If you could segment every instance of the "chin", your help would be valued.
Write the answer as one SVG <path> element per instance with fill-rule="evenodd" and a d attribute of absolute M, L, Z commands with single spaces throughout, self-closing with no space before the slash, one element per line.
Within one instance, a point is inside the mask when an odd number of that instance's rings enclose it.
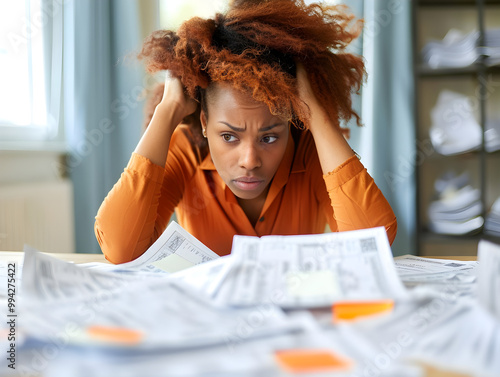
<path fill-rule="evenodd" d="M 250 200 L 258 198 L 262 193 L 262 191 L 257 191 L 259 192 L 253 191 L 247 191 L 237 190 L 231 189 L 231 190 L 236 197 L 240 199 L 246 200 Z"/>
<path fill-rule="evenodd" d="M 259 198 L 260 193 L 256 193 L 254 194 L 246 192 L 240 193 L 242 194 L 235 193 L 233 192 L 237 198 L 245 200 L 249 200 L 256 199 L 258 196 Z"/>

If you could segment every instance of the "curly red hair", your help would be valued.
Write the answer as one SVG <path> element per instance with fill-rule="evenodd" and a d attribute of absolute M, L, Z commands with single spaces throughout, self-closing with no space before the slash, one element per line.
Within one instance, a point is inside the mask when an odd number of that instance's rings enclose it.
<path fill-rule="evenodd" d="M 144 59 L 149 73 L 167 69 L 180 78 L 188 94 L 202 103 L 205 91 L 212 82 L 230 82 L 234 88 L 251 94 L 255 100 L 265 103 L 273 114 L 288 117 L 295 125 L 308 124 L 308 110 L 300 99 L 297 90 L 294 65 L 299 62 L 305 67 L 312 88 L 331 121 L 338 125 L 340 120 L 349 121 L 353 116 L 360 126 L 360 118 L 352 107 L 351 94 L 359 91 L 365 75 L 364 63 L 361 57 L 345 52 L 346 46 L 359 35 L 363 23 L 347 12 L 347 8 L 341 5 L 305 4 L 303 0 L 262 0 L 240 1 L 234 0 L 226 14 L 217 14 L 214 19 L 193 18 L 183 23 L 177 32 L 166 30 L 153 32 L 145 41 L 138 58 Z"/>

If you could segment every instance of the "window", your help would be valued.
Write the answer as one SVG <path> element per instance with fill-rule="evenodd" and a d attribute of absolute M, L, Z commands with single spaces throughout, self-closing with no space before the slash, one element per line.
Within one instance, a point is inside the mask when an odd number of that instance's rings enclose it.
<path fill-rule="evenodd" d="M 0 3 L 0 81 L 2 85 L 0 92 L 0 149 L 14 146 L 17 149 L 43 149 L 48 145 L 62 144 L 62 127 L 60 123 L 62 74 L 62 38 L 63 0 L 19 0 Z"/>
<path fill-rule="evenodd" d="M 160 0 L 160 22 L 162 28 L 176 29 L 186 20 L 196 16 L 204 18 L 210 18 L 214 16 L 216 12 L 223 12 L 227 4 L 227 0 L 213 0 L 209 1 L 205 0 Z"/>

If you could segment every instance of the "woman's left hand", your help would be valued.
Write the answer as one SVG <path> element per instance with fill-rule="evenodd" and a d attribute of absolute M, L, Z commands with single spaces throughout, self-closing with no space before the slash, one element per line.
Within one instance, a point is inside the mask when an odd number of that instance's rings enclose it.
<path fill-rule="evenodd" d="M 299 95 L 302 100 L 308 106 L 310 113 L 309 124 L 309 128 L 314 139 L 324 175 L 332 171 L 343 162 L 354 155 L 354 153 L 342 134 L 338 125 L 332 122 L 318 100 L 313 91 L 305 68 L 301 63 L 297 63 L 297 84 Z"/>
<path fill-rule="evenodd" d="M 296 66 L 297 84 L 299 95 L 302 101 L 308 106 L 310 113 L 309 128 L 313 127 L 319 123 L 328 122 L 328 118 L 326 113 L 323 108 L 318 101 L 313 91 L 305 68 L 302 63 L 298 62 Z"/>

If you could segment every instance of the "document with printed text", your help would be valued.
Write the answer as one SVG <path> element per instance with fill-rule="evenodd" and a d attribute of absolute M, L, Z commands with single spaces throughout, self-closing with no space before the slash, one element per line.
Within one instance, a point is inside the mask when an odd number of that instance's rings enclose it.
<path fill-rule="evenodd" d="M 463 261 L 455 260 L 426 258 L 410 255 L 405 255 L 394 259 L 398 275 L 408 289 L 418 286 L 424 286 L 430 289 L 445 292 L 451 297 L 461 297 L 472 296 L 475 294 L 477 282 L 477 272 L 479 264 L 477 261 Z"/>
<path fill-rule="evenodd" d="M 405 296 L 406 292 L 395 271 L 391 250 L 384 227 L 345 232 L 299 236 L 283 236 L 251 237 L 235 236 L 232 249 L 233 265 L 227 276 L 223 286 L 217 295 L 217 300 L 222 303 L 235 306 L 255 305 L 260 303 L 271 302 L 287 308 L 328 306 L 337 301 L 351 300 L 372 300 Z"/>
<path fill-rule="evenodd" d="M 106 270 L 131 270 L 142 271 L 148 273 L 162 273 L 160 272 L 173 273 L 220 257 L 210 249 L 184 229 L 177 222 L 172 221 L 161 235 L 146 252 L 136 259 L 130 262 L 117 265 L 99 264 L 89 264 L 86 266 Z"/>

